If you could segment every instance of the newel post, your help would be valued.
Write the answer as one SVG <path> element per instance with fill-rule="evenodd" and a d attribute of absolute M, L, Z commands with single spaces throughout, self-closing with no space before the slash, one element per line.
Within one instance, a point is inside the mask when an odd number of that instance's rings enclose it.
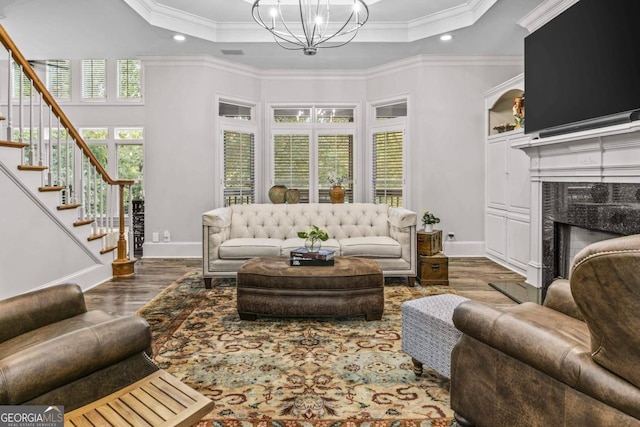
<path fill-rule="evenodd" d="M 124 184 L 119 184 L 119 238 L 117 244 L 117 258 L 112 265 L 113 277 L 123 277 L 132 276 L 135 274 L 134 269 L 135 259 L 132 260 L 127 258 L 127 243 L 125 237 L 125 225 L 124 194 Z"/>

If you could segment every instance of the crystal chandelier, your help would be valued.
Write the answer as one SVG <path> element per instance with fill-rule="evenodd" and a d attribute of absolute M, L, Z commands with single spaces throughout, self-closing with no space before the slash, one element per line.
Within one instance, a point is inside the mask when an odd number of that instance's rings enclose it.
<path fill-rule="evenodd" d="M 255 0 L 252 9 L 252 15 L 257 23 L 272 33 L 276 42 L 283 48 L 291 50 L 303 50 L 305 55 L 316 55 L 318 47 L 338 47 L 347 44 L 357 35 L 358 31 L 366 22 L 369 16 L 369 9 L 363 0 L 299 0 L 295 1 L 279 0 Z M 328 41 L 332 44 L 322 45 Z"/>

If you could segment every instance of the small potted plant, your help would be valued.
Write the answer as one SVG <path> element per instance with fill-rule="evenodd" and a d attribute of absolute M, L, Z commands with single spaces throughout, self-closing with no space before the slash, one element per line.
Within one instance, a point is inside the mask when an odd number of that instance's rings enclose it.
<path fill-rule="evenodd" d="M 424 232 L 429 232 L 433 231 L 433 225 L 439 223 L 440 219 L 434 215 L 434 214 L 429 211 L 425 211 L 422 218 L 422 222 L 424 227 Z"/>
<path fill-rule="evenodd" d="M 317 252 L 321 247 L 321 242 L 328 240 L 328 235 L 326 231 L 314 225 L 313 224 L 308 231 L 304 232 L 298 232 L 297 234 L 299 238 L 305 239 L 305 247 L 311 252 Z"/>

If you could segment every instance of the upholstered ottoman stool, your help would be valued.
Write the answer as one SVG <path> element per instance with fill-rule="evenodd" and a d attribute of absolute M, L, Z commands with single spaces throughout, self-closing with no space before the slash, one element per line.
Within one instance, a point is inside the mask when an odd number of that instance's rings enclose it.
<path fill-rule="evenodd" d="M 260 257 L 247 260 L 237 272 L 237 309 L 241 320 L 256 320 L 257 315 L 291 317 L 364 316 L 368 321 L 381 319 L 384 308 L 384 281 L 381 268 L 374 260 L 355 257 L 336 257 L 334 266 L 290 266 L 289 257 Z"/>
<path fill-rule="evenodd" d="M 411 357 L 414 365 L 414 373 L 418 376 L 422 375 L 423 364 L 428 366 L 446 378 L 450 378 L 450 367 L 451 351 L 461 335 L 453 324 L 452 319 L 453 312 L 458 305 L 469 299 L 464 297 L 452 294 L 444 294 L 422 298 L 402 303 L 402 350 Z"/>

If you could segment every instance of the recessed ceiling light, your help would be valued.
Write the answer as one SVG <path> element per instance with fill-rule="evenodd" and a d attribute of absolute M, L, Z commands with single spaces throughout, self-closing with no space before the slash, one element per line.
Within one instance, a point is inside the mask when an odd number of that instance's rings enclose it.
<path fill-rule="evenodd" d="M 175 34 L 173 37 L 174 40 L 177 41 L 181 42 L 186 40 L 186 37 L 184 35 L 180 34 Z"/>
<path fill-rule="evenodd" d="M 450 34 L 444 34 L 440 36 L 440 40 L 443 41 L 449 41 L 454 37 Z"/>

